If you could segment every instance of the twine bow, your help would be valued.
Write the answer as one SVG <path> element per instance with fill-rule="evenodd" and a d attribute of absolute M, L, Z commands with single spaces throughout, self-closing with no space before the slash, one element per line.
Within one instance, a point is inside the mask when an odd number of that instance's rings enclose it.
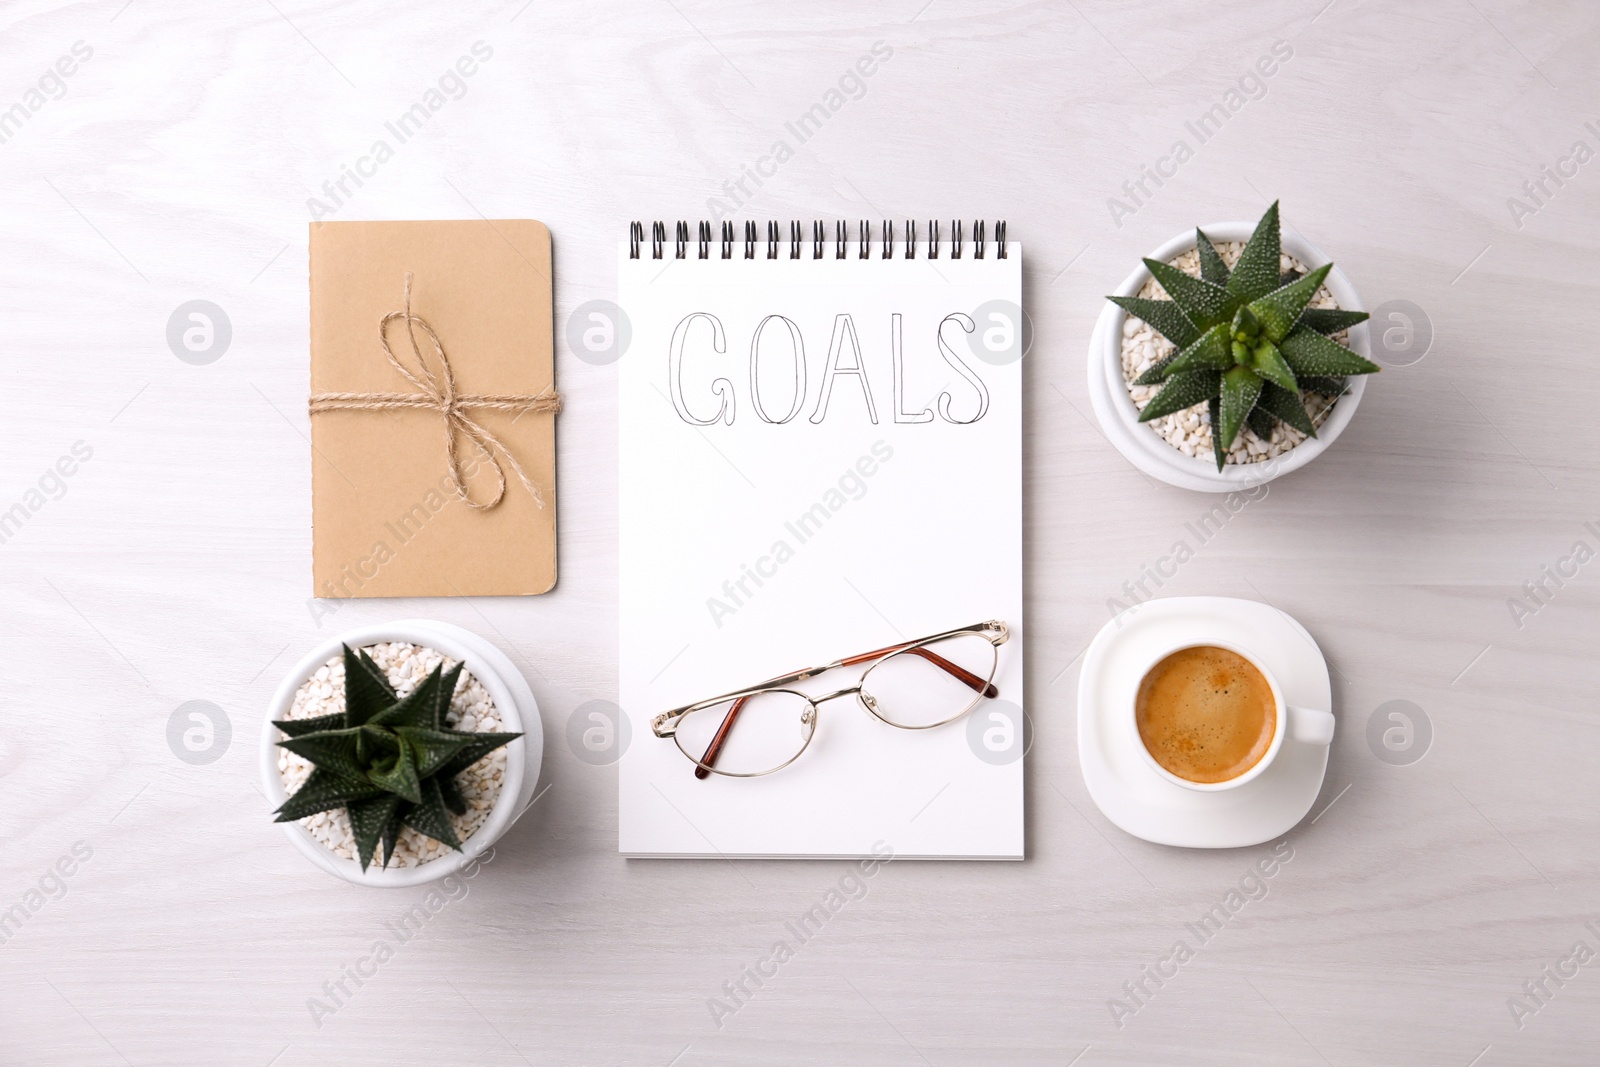
<path fill-rule="evenodd" d="M 415 387 L 416 393 L 340 392 L 314 394 L 310 399 L 310 414 L 340 410 L 384 411 L 406 409 L 432 410 L 441 415 L 449 471 L 458 497 L 475 510 L 491 510 L 506 496 L 507 478 L 501 460 L 506 462 L 541 509 L 546 505 L 541 494 L 503 441 L 468 415 L 465 409 L 473 408 L 526 413 L 558 412 L 561 396 L 550 389 L 535 395 L 507 394 L 457 394 L 452 371 L 439 337 L 427 320 L 411 311 L 412 273 L 405 273 L 403 310 L 388 313 L 379 322 L 380 344 L 391 365 Z M 472 443 L 494 471 L 498 482 L 492 500 L 474 500 L 463 479 L 458 451 L 458 434 Z M 392 352 L 386 333 L 392 320 L 404 320 L 417 369 L 415 373 Z M 431 343 L 439 368 L 437 374 L 428 364 L 418 340 L 419 327 Z"/>

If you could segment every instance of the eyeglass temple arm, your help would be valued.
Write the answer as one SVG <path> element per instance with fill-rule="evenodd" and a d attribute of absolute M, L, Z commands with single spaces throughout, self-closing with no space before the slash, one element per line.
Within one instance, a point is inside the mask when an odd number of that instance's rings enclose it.
<path fill-rule="evenodd" d="M 988 698 L 999 696 L 999 690 L 994 684 L 974 674 L 923 646 L 907 647 L 903 645 L 896 645 L 842 660 L 840 666 L 849 666 L 898 652 L 917 655 L 928 660 L 954 677 L 970 688 Z"/>
<path fill-rule="evenodd" d="M 666 711 L 653 719 L 653 729 L 658 737 L 672 737 L 678 721 L 689 712 L 711 707 L 731 699 L 746 699 L 761 691 L 784 686 L 816 676 L 841 665 L 837 662 L 768 679 L 747 688 Z"/>
<path fill-rule="evenodd" d="M 702 780 L 708 778 L 711 772 L 708 768 L 714 766 L 726 741 L 727 737 L 743 708 L 751 697 L 744 696 L 735 701 L 729 709 L 701 760 L 695 767 L 695 778 Z"/>
<path fill-rule="evenodd" d="M 838 666 L 851 666 L 901 651 L 921 656 L 985 697 L 994 698 L 1000 694 L 995 685 L 924 647 L 919 646 L 907 648 L 903 645 L 895 645 L 838 661 Z M 737 718 L 750 697 L 744 696 L 735 701 L 728 711 L 699 763 L 695 768 L 695 778 L 703 780 L 712 773 L 706 768 L 714 765 Z M 810 676 L 821 671 L 797 672 L 771 684 L 778 684 Z"/>
<path fill-rule="evenodd" d="M 679 718 L 691 711 L 709 707 L 727 700 L 753 695 L 762 690 L 785 686 L 817 676 L 837 668 L 905 649 L 912 645 L 922 646 L 929 642 L 968 633 L 980 634 L 997 646 L 1009 640 L 1009 628 L 1003 621 L 991 621 L 897 644 L 869 653 L 774 677 L 737 691 L 669 710 L 657 716 L 652 722 L 657 736 L 670 738 Z M 976 677 L 967 673 L 962 680 L 972 688 L 990 696 L 998 695 L 998 690 L 992 686 L 986 691 L 970 680 Z M 959 668 L 931 652 L 928 656 L 959 677 Z"/>

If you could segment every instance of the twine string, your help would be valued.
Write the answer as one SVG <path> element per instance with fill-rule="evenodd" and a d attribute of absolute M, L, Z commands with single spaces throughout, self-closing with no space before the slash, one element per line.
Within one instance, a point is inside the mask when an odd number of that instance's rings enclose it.
<path fill-rule="evenodd" d="M 544 498 L 515 457 L 498 437 L 466 413 L 469 408 L 526 413 L 559 412 L 561 397 L 551 389 L 537 394 L 458 394 L 452 369 L 438 334 L 427 320 L 411 311 L 412 272 L 405 273 L 403 310 L 386 313 L 379 322 L 380 344 L 392 367 L 416 389 L 411 393 L 335 392 L 314 394 L 310 399 L 310 414 L 340 410 L 386 411 L 408 409 L 430 410 L 440 413 L 449 472 L 458 498 L 475 510 L 490 510 L 499 504 L 506 494 L 508 482 L 503 463 L 508 465 L 541 509 L 545 506 Z M 462 476 L 459 444 L 464 436 L 496 475 L 496 488 L 491 500 L 474 500 Z M 404 320 L 416 370 L 397 357 L 388 340 L 390 322 Z M 419 329 L 431 345 L 437 370 L 431 366 L 418 339 Z"/>

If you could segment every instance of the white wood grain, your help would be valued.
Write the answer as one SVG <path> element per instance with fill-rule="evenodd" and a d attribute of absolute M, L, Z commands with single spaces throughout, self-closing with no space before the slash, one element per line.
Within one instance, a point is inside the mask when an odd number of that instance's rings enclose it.
<path fill-rule="evenodd" d="M 231 3 L 15 0 L 1 9 L 0 113 L 81 39 L 95 54 L 0 150 L 5 338 L 0 368 L 0 512 L 81 440 L 94 454 L 0 551 L 6 698 L 0 728 L 0 908 L 10 907 L 79 840 L 94 854 L 0 948 L 0 1062 L 35 1064 L 597 1063 L 1590 1064 L 1600 1032 L 1600 960 L 1578 970 L 1519 1030 L 1506 1002 L 1600 921 L 1594 642 L 1600 631 L 1600 563 L 1587 566 L 1519 629 L 1505 603 L 1600 520 L 1595 354 L 1587 336 L 1600 246 L 1600 161 L 1589 162 L 1518 229 L 1506 201 L 1582 138 L 1594 149 L 1600 10 L 1578 2 L 1135 4 L 899 0 L 891 5 L 520 2 L 442 6 L 247 0 Z M 573 709 L 616 694 L 615 372 L 559 351 L 561 581 L 553 595 L 523 600 L 352 603 L 318 627 L 309 611 L 305 206 L 479 39 L 494 57 L 339 210 L 338 218 L 540 217 L 555 233 L 558 315 L 614 292 L 613 244 L 629 219 L 697 218 L 879 39 L 894 57 L 742 207 L 750 218 L 1004 217 L 1030 250 L 1024 295 L 1034 323 L 1026 468 L 1030 655 L 1029 860 L 1019 865 L 891 864 L 719 1029 L 706 1007 L 845 871 L 834 863 L 624 861 L 615 854 L 615 770 L 580 763 L 563 739 Z M 1119 833 L 1091 805 L 1077 768 L 1073 726 L 1076 661 L 1126 579 L 1171 545 L 1206 502 L 1147 481 L 1111 450 L 1090 419 L 1082 361 L 1100 298 L 1142 253 L 1195 222 L 1252 217 L 1278 196 L 1288 221 L 1335 257 L 1371 305 L 1407 298 L 1428 311 L 1437 339 L 1421 363 L 1385 370 L 1337 447 L 1236 517 L 1161 592 L 1262 597 L 1300 617 L 1329 653 L 1341 726 L 1318 816 L 1290 834 L 1295 859 L 1121 1029 L 1106 1008 L 1266 851 L 1198 853 L 1151 846 Z M 280 672 L 329 629 L 421 613 L 466 626 L 501 644 L 525 670 L 547 714 L 546 793 L 479 877 L 318 1027 L 306 1006 L 424 894 L 363 892 L 314 872 L 280 838 L 253 783 L 261 713 Z M 1105 205 L 1281 38 L 1294 57 L 1119 228 Z M 1419 703 L 1436 730 L 1432 751 L 1412 767 L 1380 763 L 1363 738 L 1372 710 L 1392 698 Z M 227 310 L 233 345 L 209 367 L 174 359 L 163 332 L 174 307 L 201 297 Z M 234 734 L 218 762 L 194 767 L 167 749 L 168 716 L 191 698 L 221 704 Z"/>

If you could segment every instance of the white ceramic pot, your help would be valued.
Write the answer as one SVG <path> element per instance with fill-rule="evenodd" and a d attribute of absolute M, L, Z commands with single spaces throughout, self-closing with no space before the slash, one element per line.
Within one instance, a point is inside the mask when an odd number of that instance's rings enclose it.
<path fill-rule="evenodd" d="M 504 732 L 523 732 L 523 736 L 503 747 L 508 755 L 501 790 L 485 822 L 463 844 L 463 849 L 417 866 L 382 869 L 374 862 L 364 873 L 356 861 L 340 857 L 321 844 L 298 821 L 280 824 L 294 846 L 320 869 L 357 884 L 382 887 L 405 887 L 436 880 L 459 870 L 486 852 L 531 803 L 541 766 L 543 743 L 542 725 L 536 701 L 524 678 L 503 652 L 479 636 L 452 624 L 414 619 L 357 629 L 329 639 L 308 653 L 284 678 L 271 702 L 261 738 L 261 770 L 264 789 L 274 810 L 288 798 L 278 767 L 280 733 L 271 722 L 285 718 L 298 688 L 329 660 L 340 654 L 343 643 L 358 648 L 381 642 L 408 642 L 428 647 L 460 662 L 484 686 L 496 705 Z"/>
<path fill-rule="evenodd" d="M 1121 363 L 1122 329 L 1128 313 L 1107 301 L 1096 325 L 1088 356 L 1089 395 L 1103 431 L 1123 455 L 1144 473 L 1172 485 L 1201 492 L 1226 492 L 1261 484 L 1303 467 L 1332 445 L 1353 416 L 1366 387 L 1366 376 L 1350 376 L 1346 394 L 1339 399 L 1313 439 L 1308 439 L 1281 456 L 1259 463 L 1227 465 L 1219 473 L 1209 452 L 1200 457 L 1187 457 L 1138 420 L 1139 412 L 1128 393 Z M 1286 231 L 1281 235 L 1281 249 L 1311 271 L 1331 261 L 1320 249 Z M 1324 283 L 1342 310 L 1363 310 L 1359 297 L 1347 276 L 1335 265 Z M 1214 243 L 1248 240 L 1256 228 L 1252 222 L 1224 222 L 1200 227 Z M 1148 255 L 1150 259 L 1167 262 L 1196 246 L 1193 230 L 1175 237 Z M 1371 359 L 1368 326 L 1364 321 L 1348 331 L 1348 347 L 1365 358 Z M 1135 296 L 1151 276 L 1142 264 L 1114 291 L 1117 296 Z"/>

